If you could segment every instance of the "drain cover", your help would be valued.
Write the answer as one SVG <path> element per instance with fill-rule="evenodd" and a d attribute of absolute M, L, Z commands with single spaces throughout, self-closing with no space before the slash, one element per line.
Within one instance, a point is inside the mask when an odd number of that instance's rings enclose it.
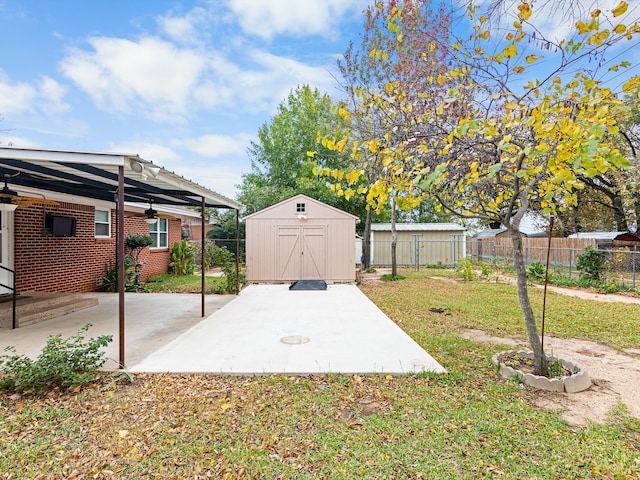
<path fill-rule="evenodd" d="M 293 335 L 295 336 L 287 336 L 280 339 L 281 342 L 285 344 L 295 345 L 300 344 L 308 343 L 310 341 L 309 337 Z"/>

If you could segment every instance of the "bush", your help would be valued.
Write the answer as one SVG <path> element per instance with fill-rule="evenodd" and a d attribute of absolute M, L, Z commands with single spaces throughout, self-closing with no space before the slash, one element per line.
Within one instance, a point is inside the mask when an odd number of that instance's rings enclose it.
<path fill-rule="evenodd" d="M 594 249 L 592 246 L 587 246 L 583 251 L 583 253 L 578 255 L 578 260 L 576 266 L 577 269 L 583 273 L 580 274 L 584 277 L 598 282 L 602 280 L 603 272 L 605 265 L 606 252 L 604 251 Z"/>
<path fill-rule="evenodd" d="M 194 250 L 185 239 L 180 242 L 176 242 L 173 246 L 170 255 L 170 261 L 169 266 L 173 274 L 178 275 L 191 275 L 194 270 Z"/>
<path fill-rule="evenodd" d="M 543 282 L 545 281 L 546 269 L 543 263 L 538 261 L 534 261 L 528 266 L 526 271 L 528 279 L 532 281 Z"/>
<path fill-rule="evenodd" d="M 155 239 L 152 236 L 148 235 L 130 234 L 125 239 L 125 247 L 129 249 L 131 255 L 135 260 L 135 264 L 139 264 L 139 256 L 143 249 L 153 244 Z"/>
<path fill-rule="evenodd" d="M 0 355 L 0 390 L 20 393 L 41 394 L 58 387 L 66 390 L 87 384 L 95 380 L 97 370 L 106 362 L 105 353 L 99 349 L 107 346 L 112 340 L 112 335 L 105 335 L 85 341 L 84 334 L 92 324 L 87 324 L 79 330 L 77 334 L 65 339 L 59 334 L 49 336 L 46 344 L 38 358 L 34 361 L 24 355 Z"/>
<path fill-rule="evenodd" d="M 238 293 L 236 286 L 236 274 L 235 259 L 232 257 L 232 261 L 228 262 L 224 265 L 222 267 L 223 272 L 226 279 L 226 287 L 225 291 L 228 293 Z M 244 274 L 240 272 L 238 283 L 242 284 L 246 282 L 246 278 Z"/>
<path fill-rule="evenodd" d="M 481 277 L 483 278 L 487 278 L 491 275 L 492 271 L 492 267 L 488 264 L 484 262 L 480 262 L 479 267 L 480 265 L 481 273 Z"/>
<path fill-rule="evenodd" d="M 474 275 L 471 260 L 467 258 L 460 258 L 456 263 L 455 271 L 457 275 L 466 281 L 473 281 Z"/>
<path fill-rule="evenodd" d="M 125 291 L 137 291 L 139 288 L 136 281 L 138 274 L 136 270 L 136 260 L 131 256 L 127 254 L 124 258 L 125 278 Z M 108 292 L 117 292 L 117 266 L 110 262 L 107 266 L 106 270 L 101 279 L 103 288 Z"/>

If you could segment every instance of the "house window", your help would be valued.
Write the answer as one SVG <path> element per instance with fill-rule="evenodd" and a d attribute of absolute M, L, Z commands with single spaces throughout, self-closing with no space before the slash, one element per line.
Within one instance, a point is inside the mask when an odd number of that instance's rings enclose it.
<path fill-rule="evenodd" d="M 111 214 L 110 210 L 103 210 L 95 209 L 95 237 L 108 238 L 111 236 Z"/>
<path fill-rule="evenodd" d="M 168 248 L 168 223 L 167 219 L 163 218 L 159 218 L 153 223 L 149 225 L 149 234 L 154 238 L 154 242 L 149 248 Z"/>
<path fill-rule="evenodd" d="M 296 206 L 296 213 L 301 214 L 306 213 L 306 204 L 304 203 L 297 203 Z"/>

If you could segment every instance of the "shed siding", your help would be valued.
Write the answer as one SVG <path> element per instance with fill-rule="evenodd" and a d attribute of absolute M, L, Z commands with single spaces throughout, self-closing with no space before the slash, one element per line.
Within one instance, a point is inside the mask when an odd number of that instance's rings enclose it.
<path fill-rule="evenodd" d="M 355 236 L 355 217 L 324 204 L 304 196 L 297 196 L 246 217 L 246 234 L 247 282 L 288 282 L 303 279 L 312 279 L 321 278 L 330 283 L 351 282 L 355 281 L 355 254 L 353 246 L 353 240 Z M 305 218 L 298 218 L 296 203 L 305 203 Z"/>
<path fill-rule="evenodd" d="M 396 257 L 398 265 L 416 265 L 416 258 L 420 265 L 429 265 L 436 264 L 453 265 L 460 257 L 464 256 L 464 236 L 462 231 L 397 231 L 397 238 Z M 391 264 L 391 247 L 392 235 L 390 231 L 375 231 L 373 237 L 373 265 L 383 266 Z M 418 248 L 416 252 L 416 235 L 419 240 Z M 454 237 L 457 241 L 451 241 Z"/>

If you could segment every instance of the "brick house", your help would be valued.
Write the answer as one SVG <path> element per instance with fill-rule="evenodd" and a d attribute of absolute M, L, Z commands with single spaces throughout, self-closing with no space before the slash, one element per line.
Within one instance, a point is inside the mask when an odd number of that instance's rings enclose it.
<path fill-rule="evenodd" d="M 6 182 L 0 194 L 0 292 L 8 294 L 14 277 L 17 292 L 89 292 L 101 289 L 101 280 L 109 264 L 115 264 L 118 248 L 118 221 L 122 221 L 122 239 L 130 234 L 152 234 L 156 243 L 141 252 L 142 278 L 167 272 L 171 247 L 182 238 L 181 225 L 191 220 L 202 225 L 200 214 L 185 207 L 214 207 L 240 210 L 242 206 L 236 202 L 187 180 L 135 155 L 119 155 L 0 147 L 0 179 Z M 155 210 L 155 219 L 147 219 L 147 209 Z M 122 196 L 116 195 L 122 185 Z"/>
<path fill-rule="evenodd" d="M 33 205 L 27 208 L 17 208 L 14 213 L 14 263 L 16 275 L 16 289 L 21 293 L 33 291 L 42 292 L 90 292 L 102 289 L 102 278 L 107 268 L 115 263 L 116 253 L 116 212 L 111 204 L 83 204 L 60 201 L 55 205 Z M 141 279 L 167 272 L 171 246 L 181 240 L 181 223 L 187 218 L 198 218 L 199 213 L 185 209 L 155 207 L 159 217 L 152 226 L 148 224 L 142 207 L 125 204 L 125 236 L 132 234 L 151 234 L 155 241 L 154 245 L 142 250 L 138 259 L 142 265 Z M 50 226 L 46 226 L 47 220 L 54 217 L 73 218 L 75 222 L 75 234 L 71 236 L 54 236 Z"/>

